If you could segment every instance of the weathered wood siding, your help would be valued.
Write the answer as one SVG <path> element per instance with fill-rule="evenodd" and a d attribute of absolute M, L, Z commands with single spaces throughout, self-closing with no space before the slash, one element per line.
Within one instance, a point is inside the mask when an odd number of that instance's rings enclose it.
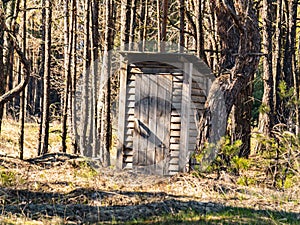
<path fill-rule="evenodd" d="M 134 73 L 129 73 L 127 78 L 126 95 L 126 102 L 125 121 L 125 125 L 126 129 L 124 134 L 125 136 L 123 155 L 124 170 L 125 169 L 132 169 L 133 155 L 134 155 L 133 150 L 133 139 L 134 125 L 134 121 L 135 117 L 134 116 L 135 98 L 135 94 L 136 74 Z"/>
<path fill-rule="evenodd" d="M 171 120 L 170 141 L 170 153 L 169 174 L 171 175 L 176 174 L 179 170 L 179 164 L 180 142 L 180 138 L 181 130 L 180 132 L 181 120 L 181 108 L 182 96 L 183 76 L 182 72 L 173 74 L 173 81 L 172 85 L 173 89 L 172 96 L 172 105 Z"/>
<path fill-rule="evenodd" d="M 155 165 L 158 160 L 156 153 L 150 152 L 157 147 L 156 141 L 152 142 L 151 137 L 143 144 L 136 133 L 137 117 L 149 126 L 149 130 L 155 134 L 159 140 L 164 139 L 165 134 L 169 136 L 167 141 L 163 141 L 168 152 L 168 163 L 167 168 L 164 168 L 161 174 L 166 175 L 172 175 L 184 170 L 184 167 L 187 162 L 187 156 L 194 152 L 197 140 L 198 132 L 197 124 L 203 112 L 206 96 L 203 90 L 207 84 L 202 74 L 196 71 L 192 64 L 188 63 L 177 63 L 179 68 L 184 68 L 185 73 L 179 69 L 175 69 L 155 67 L 152 63 L 150 68 L 146 68 L 143 72 L 137 68 L 127 72 L 126 78 L 126 82 L 122 81 L 123 89 L 121 99 L 123 99 L 125 105 L 124 112 L 124 122 L 119 122 L 119 125 L 123 125 L 124 134 L 122 138 L 123 142 L 122 168 L 132 170 L 134 167 L 154 165 L 154 167 L 149 170 L 156 169 Z M 143 96 L 138 96 L 142 93 L 151 96 L 156 96 L 171 102 L 170 115 L 162 120 L 157 116 L 157 109 L 139 105 Z M 157 83 L 169 81 L 172 87 L 167 91 L 159 90 L 160 86 L 151 85 L 151 82 Z M 168 131 L 158 131 L 158 124 L 164 124 Z M 166 93 L 170 91 L 170 96 L 166 96 L 160 93 Z M 142 110 L 148 110 L 147 114 L 139 112 Z M 167 111 L 166 105 L 160 106 Z M 142 117 L 146 115 L 147 119 Z"/>
<path fill-rule="evenodd" d="M 198 75 L 194 72 L 192 81 L 191 96 L 191 105 L 190 120 L 189 137 L 189 141 L 188 148 L 190 152 L 194 152 L 197 140 L 198 132 L 198 122 L 201 117 L 203 112 L 206 99 L 206 96 L 203 90 L 204 89 L 205 81 L 202 76 Z"/>

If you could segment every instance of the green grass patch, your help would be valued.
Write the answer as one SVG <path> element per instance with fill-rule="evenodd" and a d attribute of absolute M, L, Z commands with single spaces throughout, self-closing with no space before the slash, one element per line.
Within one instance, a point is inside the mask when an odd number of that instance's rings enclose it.
<path fill-rule="evenodd" d="M 299 219 L 297 219 L 297 215 L 293 213 L 280 212 L 276 211 L 259 210 L 248 208 L 230 207 L 226 207 L 218 212 L 210 212 L 205 214 L 202 212 L 200 213 L 192 210 L 190 211 L 182 211 L 176 214 L 165 214 L 160 216 L 156 216 L 151 218 L 138 219 L 131 221 L 121 223 L 117 221 L 113 221 L 105 224 L 120 224 L 127 225 L 140 224 L 167 225 L 180 224 L 184 225 L 219 224 L 249 224 L 253 225 L 258 224 L 299 224 Z"/>

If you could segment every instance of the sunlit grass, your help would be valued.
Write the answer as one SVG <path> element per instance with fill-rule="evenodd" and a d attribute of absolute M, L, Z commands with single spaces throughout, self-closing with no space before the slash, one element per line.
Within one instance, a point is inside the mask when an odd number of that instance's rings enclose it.
<path fill-rule="evenodd" d="M 3 209 L 0 218 L 0 224 L 63 224 L 76 221 L 63 214 L 57 214 L 49 215 L 37 209 L 35 214 L 14 212 L 4 209 L 10 204 L 17 206 L 24 201 L 20 196 L 7 195 L 7 189 L 16 190 L 27 190 L 31 193 L 39 192 L 47 194 L 52 193 L 64 194 L 66 199 L 73 198 L 73 204 L 81 204 L 92 208 L 99 203 L 100 210 L 107 210 L 107 207 L 132 207 L 132 205 L 139 205 L 147 208 L 148 200 L 143 197 L 142 191 L 149 192 L 153 199 L 157 197 L 152 196 L 154 190 L 166 193 L 170 199 L 173 194 L 192 198 L 196 201 L 205 202 L 209 201 L 221 207 L 216 210 L 212 209 L 197 211 L 195 207 L 179 208 L 187 211 L 165 210 L 163 202 L 168 198 L 160 198 L 150 207 L 160 207 L 158 213 L 153 212 L 152 217 L 143 217 L 143 209 L 139 215 L 135 213 L 134 220 L 125 222 L 110 218 L 105 222 L 98 222 L 97 224 L 176 224 L 185 224 L 189 225 L 196 224 L 299 224 L 300 216 L 295 210 L 299 206 L 298 193 L 299 181 L 290 179 L 286 184 L 285 192 L 281 192 L 271 189 L 267 191 L 259 186 L 259 176 L 263 171 L 256 169 L 243 172 L 235 184 L 227 185 L 211 179 L 205 181 L 216 185 L 214 190 L 211 185 L 201 182 L 206 178 L 199 175 L 186 174 L 185 177 L 174 179 L 155 187 L 151 185 L 130 186 L 123 171 L 118 176 L 118 171 L 100 172 L 91 168 L 85 159 L 70 160 L 66 163 L 54 162 L 50 168 L 31 164 L 25 161 L 3 157 L 2 167 L 0 167 L 0 186 L 5 189 L 0 194 L 0 205 Z M 0 153 L 12 156 L 18 156 L 19 123 L 5 119 L 0 137 Z M 25 123 L 25 158 L 36 157 L 39 127 L 38 123 Z M 57 152 L 61 150 L 61 125 L 57 122 L 52 122 L 50 128 L 49 137 L 50 141 L 49 148 L 50 152 Z M 62 199 L 48 198 L 43 203 L 55 208 L 68 208 L 69 204 L 61 205 Z M 93 192 L 98 193 L 110 193 L 109 198 L 89 199 L 87 194 Z M 31 198 L 30 200 L 39 202 L 38 199 Z M 115 134 L 113 142 L 117 142 Z M 127 193 L 135 192 L 134 196 Z M 89 222 L 84 217 L 82 221 Z M 118 181 L 124 179 L 124 183 Z M 166 214 L 162 212 L 171 212 Z M 113 204 L 109 202 L 113 200 Z"/>
<path fill-rule="evenodd" d="M 257 210 L 249 208 L 227 207 L 222 210 L 215 212 L 210 212 L 205 214 L 197 212 L 192 210 L 188 211 L 183 211 L 176 214 L 166 214 L 162 216 L 158 216 L 146 219 L 135 220 L 122 223 L 114 221 L 107 224 L 121 224 L 125 225 L 142 224 L 153 224 L 157 225 L 162 224 L 167 225 L 180 224 L 184 225 L 219 224 L 249 224 L 253 225 L 257 224 L 299 224 L 299 219 L 295 217 L 295 215 L 291 213 L 280 212 L 276 212 L 264 210 Z"/>
<path fill-rule="evenodd" d="M 0 136 L 0 154 L 15 157 L 19 157 L 19 145 L 20 127 L 19 123 L 13 120 L 9 119 L 4 119 L 3 121 L 2 128 Z M 33 123 L 25 123 L 24 134 L 25 132 L 24 139 L 24 158 L 26 159 L 38 156 L 37 155 L 38 139 L 40 124 L 32 122 Z M 49 134 L 49 152 L 59 152 L 61 149 L 61 127 L 60 123 L 56 122 L 52 122 L 50 125 Z M 67 144 L 68 150 L 70 145 L 70 138 L 67 138 Z"/>

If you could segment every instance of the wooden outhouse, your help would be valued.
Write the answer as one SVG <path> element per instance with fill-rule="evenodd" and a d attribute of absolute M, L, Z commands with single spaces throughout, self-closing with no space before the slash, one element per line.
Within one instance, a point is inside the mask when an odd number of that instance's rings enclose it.
<path fill-rule="evenodd" d="M 192 54 L 178 53 L 156 53 L 134 52 L 122 52 L 123 60 L 120 75 L 119 109 L 118 122 L 118 135 L 119 145 L 117 155 L 117 165 L 119 168 L 126 169 L 142 173 L 152 174 L 169 175 L 184 171 L 189 162 L 190 155 L 194 151 L 198 135 L 197 126 L 197 122 L 203 110 L 208 90 L 213 79 L 210 69 L 202 60 Z"/>

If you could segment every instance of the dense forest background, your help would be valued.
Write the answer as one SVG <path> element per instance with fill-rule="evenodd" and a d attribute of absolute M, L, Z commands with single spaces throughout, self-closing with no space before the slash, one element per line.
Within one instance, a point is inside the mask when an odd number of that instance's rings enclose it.
<path fill-rule="evenodd" d="M 26 134 L 24 123 L 40 122 L 39 143 L 35 143 L 37 156 L 49 153 L 49 127 L 53 120 L 60 123 L 61 144 L 60 148 L 61 152 L 82 153 L 90 146 L 92 155 L 99 151 L 100 162 L 105 166 L 110 165 L 110 150 L 112 139 L 112 124 L 115 119 L 113 110 L 118 98 L 118 73 L 110 73 L 114 63 L 118 63 L 118 59 L 111 60 L 110 52 L 114 49 L 148 51 L 148 43 L 155 42 L 155 51 L 164 51 L 164 42 L 172 43 L 179 48 L 174 51 L 192 53 L 204 60 L 214 73 L 226 99 L 226 113 L 220 116 L 228 125 L 226 138 L 215 162 L 210 168 L 219 171 L 229 167 L 235 174 L 247 167 L 247 158 L 257 156 L 259 160 L 263 159 L 273 185 L 283 187 L 287 179 L 299 175 L 299 103 L 300 43 L 298 1 L 276 0 L 239 1 L 205 0 L 122 0 L 118 1 L 110 0 L 68 0 L 64 1 L 54 0 L 1 0 L 0 8 L 0 132 L 2 120 L 8 117 L 20 123 L 19 142 L 19 158 L 24 159 L 24 138 Z M 206 110 L 200 123 L 198 152 L 201 159 L 201 153 L 205 151 L 205 143 L 210 142 L 209 113 L 219 103 L 207 98 Z M 76 107 L 76 94 L 79 90 L 83 95 L 80 113 Z M 76 119 L 79 115 L 81 121 L 86 121 L 80 129 L 76 129 Z M 94 107 L 89 109 L 86 98 L 91 100 Z M 132 43 L 139 43 L 136 49 L 132 49 Z M 110 81 L 102 83 L 100 89 L 98 81 Z M 89 136 L 95 137 L 89 142 Z"/>

